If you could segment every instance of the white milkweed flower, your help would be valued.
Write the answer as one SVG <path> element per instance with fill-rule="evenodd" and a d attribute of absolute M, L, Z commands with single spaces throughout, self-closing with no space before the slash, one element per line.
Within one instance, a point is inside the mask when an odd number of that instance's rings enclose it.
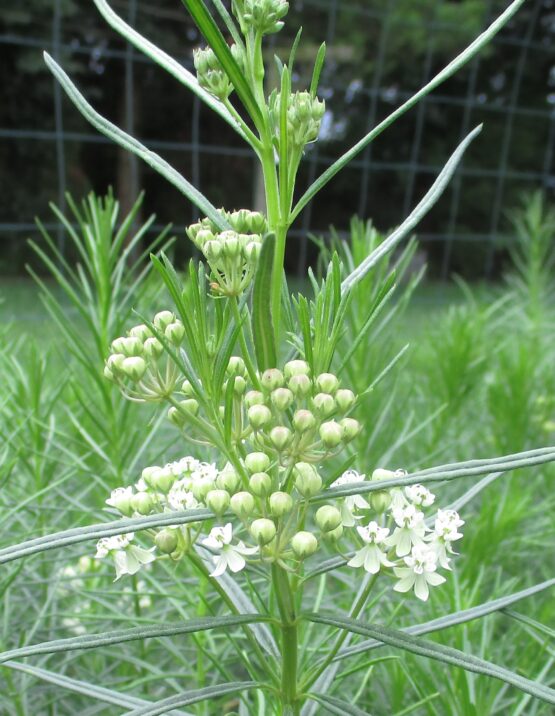
<path fill-rule="evenodd" d="M 247 565 L 243 555 L 253 555 L 258 551 L 258 547 L 246 547 L 241 540 L 236 545 L 232 545 L 233 530 L 231 522 L 223 526 L 214 527 L 210 532 L 209 536 L 202 540 L 202 545 L 221 553 L 213 556 L 215 567 L 209 576 L 216 577 L 222 575 L 228 567 L 233 573 L 241 571 Z"/>
<path fill-rule="evenodd" d="M 394 573 L 400 579 L 394 586 L 394 590 L 403 593 L 414 589 L 415 596 L 424 602 L 429 598 L 429 585 L 433 586 L 437 586 L 445 582 L 445 578 L 436 572 L 437 566 L 437 560 L 435 552 L 426 545 L 418 545 L 413 548 L 412 553 L 403 559 L 407 567 L 398 567 L 394 568 Z"/>
<path fill-rule="evenodd" d="M 103 558 L 109 555 L 113 558 L 116 571 L 116 581 L 125 574 L 135 575 L 142 566 L 154 561 L 155 557 L 152 553 L 154 548 L 147 550 L 130 543 L 134 537 L 134 532 L 100 539 L 97 544 L 96 558 Z"/>
<path fill-rule="evenodd" d="M 380 570 L 381 566 L 391 567 L 395 565 L 387 559 L 387 556 L 380 546 L 385 543 L 386 539 L 389 534 L 389 529 L 381 527 L 375 521 L 371 521 L 367 526 L 357 527 L 357 532 L 365 544 L 360 550 L 358 550 L 348 563 L 349 566 L 355 567 L 359 567 L 363 566 L 366 571 L 372 574 L 377 574 Z"/>
<path fill-rule="evenodd" d="M 206 479 L 215 482 L 216 479 L 219 473 L 219 471 L 214 463 L 199 462 L 194 468 L 191 473 L 191 475 L 194 480 L 199 479 Z"/>
<path fill-rule="evenodd" d="M 197 459 L 191 456 L 185 456 L 178 461 L 173 464 L 180 475 L 184 473 L 188 474 L 188 475 L 199 469 L 202 463 Z"/>
<path fill-rule="evenodd" d="M 142 476 L 135 484 L 135 489 L 139 492 L 143 492 L 148 491 L 149 488 L 146 482 Z"/>
<path fill-rule="evenodd" d="M 435 495 L 421 484 L 417 484 L 405 487 L 405 495 L 412 504 L 419 506 L 431 506 L 435 500 Z"/>
<path fill-rule="evenodd" d="M 433 534 L 430 544 L 430 548 L 434 550 L 437 560 L 441 567 L 450 570 L 449 564 L 450 560 L 447 554 L 456 554 L 452 548 L 451 543 L 459 539 L 463 536 L 458 530 L 464 523 L 455 510 L 443 510 L 439 509 L 437 514 L 435 522 Z"/>
<path fill-rule="evenodd" d="M 114 508 L 123 513 L 129 512 L 131 509 L 131 499 L 133 495 L 133 488 L 129 486 L 127 487 L 119 487 L 111 491 L 110 498 L 106 499 L 106 504 Z"/>
<path fill-rule="evenodd" d="M 393 533 L 387 540 L 388 546 L 395 547 L 397 556 L 402 557 L 409 554 L 412 547 L 421 545 L 426 532 L 426 527 L 424 521 L 424 514 L 411 504 L 404 507 L 394 507 L 392 510 L 392 515 L 397 525 Z"/>
<path fill-rule="evenodd" d="M 181 511 L 199 508 L 199 503 L 192 493 L 189 489 L 190 485 L 190 481 L 185 478 L 185 479 L 175 482 L 167 496 L 167 503 L 170 508 L 175 511 Z"/>
<path fill-rule="evenodd" d="M 342 524 L 346 527 L 351 527 L 355 525 L 355 520 L 361 518 L 354 515 L 355 509 L 369 509 L 369 504 L 365 498 L 360 495 L 354 495 L 343 498 L 341 509 Z M 331 488 L 361 482 L 365 481 L 365 475 L 361 474 L 354 470 L 348 470 L 331 484 Z"/>

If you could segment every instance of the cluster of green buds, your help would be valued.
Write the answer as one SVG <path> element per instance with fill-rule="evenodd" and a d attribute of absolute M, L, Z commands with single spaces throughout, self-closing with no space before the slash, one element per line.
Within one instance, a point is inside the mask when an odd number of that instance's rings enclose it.
<path fill-rule="evenodd" d="M 289 6 L 287 0 L 233 0 L 232 6 L 233 11 L 239 22 L 244 35 L 248 35 L 250 30 L 261 35 L 273 34 L 280 31 L 284 24 L 282 20 L 288 12 Z"/>
<path fill-rule="evenodd" d="M 131 400 L 143 402 L 157 402 L 172 395 L 179 378 L 179 370 L 166 351 L 161 338 L 177 350 L 184 339 L 185 330 L 181 321 L 171 312 L 166 310 L 156 314 L 152 323 L 154 330 L 142 323 L 130 329 L 126 336 L 116 338 L 111 345 L 111 353 L 105 363 L 104 376 L 119 386 L 123 394 Z"/>
<path fill-rule="evenodd" d="M 211 269 L 213 282 L 212 287 L 215 292 L 227 296 L 238 296 L 248 287 L 254 275 L 260 254 L 263 237 L 267 230 L 267 219 L 260 213 L 247 210 L 221 213 L 231 228 L 222 232 L 210 219 L 205 218 L 187 228 L 187 235 L 204 255 Z"/>
<path fill-rule="evenodd" d="M 300 149 L 307 144 L 317 140 L 319 133 L 322 119 L 325 113 L 325 101 L 320 99 L 308 91 L 298 91 L 291 94 L 288 99 L 287 119 L 288 139 L 292 149 Z M 276 92 L 270 96 L 270 111 L 273 118 L 274 130 L 278 143 L 280 134 L 280 121 L 279 123 L 281 94 Z"/>
<path fill-rule="evenodd" d="M 463 536 L 459 529 L 464 523 L 454 510 L 440 510 L 427 519 L 424 510 L 434 504 L 435 496 L 421 484 L 370 492 L 383 495 L 377 503 L 364 497 L 366 477 L 349 469 L 331 484 L 331 488 L 356 488 L 352 494 L 334 496 L 333 489 L 327 493 L 325 505 L 318 496 L 324 485 L 318 467 L 300 461 L 286 472 L 264 452 L 250 452 L 234 466 L 228 462 L 222 469 L 189 456 L 163 467 L 146 467 L 135 487 L 121 487 L 113 491 L 106 503 L 125 516 L 191 512 L 192 522 L 148 531 L 154 545 L 148 549 L 136 544 L 132 533 L 101 539 L 97 546 L 96 558 L 111 556 L 115 562 L 116 578 L 134 573 L 160 556 L 178 561 L 193 548 L 213 564 L 211 576 L 218 577 L 226 571 L 239 572 L 252 560 L 262 564 L 278 563 L 290 571 L 300 571 L 305 560 L 315 553 L 321 544 L 327 544 L 341 554 L 349 567 L 360 568 L 373 575 L 383 571 L 398 579 L 393 588 L 400 593 L 413 590 L 418 598 L 427 600 L 430 586 L 436 586 L 446 581 L 437 569 L 450 570 L 452 544 Z M 376 469 L 369 482 L 389 480 L 405 476 L 405 472 Z"/>
<path fill-rule="evenodd" d="M 226 101 L 233 90 L 233 86 L 227 74 L 221 65 L 213 50 L 209 47 L 194 49 L 193 59 L 199 85 L 222 102 Z M 242 58 L 240 48 L 235 44 L 230 48 L 234 58 L 241 67 L 242 65 Z"/>

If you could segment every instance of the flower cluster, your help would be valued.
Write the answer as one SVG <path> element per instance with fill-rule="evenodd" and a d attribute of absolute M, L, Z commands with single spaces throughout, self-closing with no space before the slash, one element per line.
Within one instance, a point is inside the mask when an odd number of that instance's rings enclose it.
<path fill-rule="evenodd" d="M 287 110 L 287 135 L 290 148 L 294 150 L 301 149 L 307 144 L 316 141 L 319 134 L 321 122 L 325 113 L 325 101 L 318 98 L 308 91 L 299 91 L 289 94 Z M 270 111 L 273 118 L 273 124 L 277 142 L 279 143 L 280 133 L 280 112 L 281 94 L 276 92 L 270 98 Z"/>
<path fill-rule="evenodd" d="M 156 334 L 146 325 L 142 324 L 132 327 L 126 336 L 116 338 L 111 345 L 111 353 L 105 364 L 104 376 L 118 385 L 125 396 L 132 400 L 144 402 L 157 402 L 172 394 L 179 376 L 177 368 L 167 353 L 163 344 L 158 336 L 162 336 L 167 343 L 175 348 L 180 346 L 184 338 L 185 328 L 179 319 L 170 311 L 161 311 L 154 316 L 153 323 Z"/>
<path fill-rule="evenodd" d="M 212 287 L 215 292 L 228 296 L 237 296 L 245 290 L 252 280 L 259 258 L 263 236 L 267 230 L 267 221 L 261 213 L 244 210 L 232 212 L 220 212 L 231 228 L 222 232 L 210 219 L 206 218 L 188 227 L 187 235 L 204 255 L 211 269 L 213 281 Z"/>
<path fill-rule="evenodd" d="M 389 571 L 397 580 L 394 589 L 400 592 L 414 591 L 418 599 L 428 599 L 429 587 L 443 583 L 446 579 L 437 572 L 438 568 L 449 569 L 453 542 L 463 537 L 459 530 L 463 522 L 453 510 L 438 510 L 431 527 L 421 509 L 434 504 L 434 495 L 421 485 L 372 491 L 368 500 L 361 494 L 335 498 L 328 492 L 329 503 L 318 506 L 309 499 L 322 491 L 323 482 L 317 467 L 306 462 L 296 462 L 289 471 L 279 469 L 265 452 L 250 452 L 236 468 L 228 462 L 222 469 L 189 456 L 163 467 L 146 467 L 135 487 L 116 488 L 106 502 L 125 516 L 194 511 L 199 521 L 149 531 L 154 546 L 147 550 L 134 544 L 132 533 L 99 540 L 96 557 L 112 556 L 116 569 L 116 578 L 137 572 L 142 565 L 152 562 L 158 554 L 178 561 L 195 545 L 211 554 L 213 565 L 211 576 L 218 577 L 226 571 L 239 572 L 252 560 L 264 564 L 277 562 L 294 571 L 325 542 L 345 556 L 348 566 L 365 569 L 370 575 Z M 332 483 L 331 487 L 358 485 L 364 488 L 365 477 L 350 469 Z M 399 477 L 399 472 L 374 470 L 371 481 Z"/>
<path fill-rule="evenodd" d="M 262 35 L 272 34 L 281 30 L 284 24 L 282 20 L 290 9 L 287 0 L 235 0 L 233 4 L 234 11 L 239 21 L 242 30 L 245 35 L 248 34 L 250 29 Z"/>
<path fill-rule="evenodd" d="M 205 47 L 194 50 L 193 57 L 194 64 L 200 86 L 221 101 L 225 101 L 233 91 L 233 86 L 227 74 L 221 65 L 214 52 L 210 47 Z M 237 45 L 233 44 L 231 48 L 232 55 L 241 67 L 242 61 L 241 53 Z"/>

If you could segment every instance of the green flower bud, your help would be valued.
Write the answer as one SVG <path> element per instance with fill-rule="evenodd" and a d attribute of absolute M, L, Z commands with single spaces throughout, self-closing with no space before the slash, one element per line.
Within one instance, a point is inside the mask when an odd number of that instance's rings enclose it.
<path fill-rule="evenodd" d="M 183 394 L 187 397 L 192 397 L 196 394 L 191 384 L 188 380 L 185 380 L 182 385 L 181 390 Z"/>
<path fill-rule="evenodd" d="M 330 532 L 337 528 L 341 523 L 341 513 L 336 507 L 329 505 L 324 505 L 317 510 L 315 517 L 315 521 L 319 528 L 324 532 Z"/>
<path fill-rule="evenodd" d="M 278 388 L 281 388 L 284 384 L 284 378 L 282 372 L 276 368 L 264 371 L 260 378 L 260 382 L 263 389 L 270 392 Z"/>
<path fill-rule="evenodd" d="M 144 354 L 149 358 L 155 359 L 159 358 L 162 354 L 164 350 L 163 344 L 155 337 L 147 338 L 144 344 Z"/>
<path fill-rule="evenodd" d="M 255 405 L 248 409 L 247 415 L 250 425 L 256 430 L 260 429 L 271 422 L 272 416 L 270 409 L 264 405 Z"/>
<path fill-rule="evenodd" d="M 326 448 L 333 448 L 338 446 L 342 441 L 344 433 L 342 426 L 338 423 L 334 421 L 329 421 L 321 425 L 319 431 L 320 437 L 323 443 Z"/>
<path fill-rule="evenodd" d="M 145 360 L 140 357 L 127 357 L 122 361 L 121 368 L 121 372 L 127 377 L 134 382 L 139 382 L 146 372 L 147 366 Z"/>
<path fill-rule="evenodd" d="M 322 484 L 322 480 L 314 466 L 305 462 L 299 462 L 295 464 L 293 472 L 295 476 L 295 485 L 299 493 L 305 498 L 309 498 L 317 494 L 321 490 Z"/>
<path fill-rule="evenodd" d="M 156 474 L 164 468 L 157 466 L 149 466 L 142 470 L 141 476 L 145 483 L 150 487 L 154 489 L 153 479 Z"/>
<path fill-rule="evenodd" d="M 291 511 L 293 504 L 293 498 L 287 493 L 278 491 L 270 495 L 269 500 L 270 514 L 275 517 L 281 517 Z"/>
<path fill-rule="evenodd" d="M 157 313 L 154 317 L 153 322 L 156 329 L 161 332 L 165 331 L 166 327 L 176 321 L 176 316 L 170 311 L 166 310 Z"/>
<path fill-rule="evenodd" d="M 154 490 L 167 494 L 173 485 L 176 479 L 172 472 L 169 468 L 163 467 L 165 468 L 160 468 L 150 476 L 148 484 L 150 484 Z"/>
<path fill-rule="evenodd" d="M 129 331 L 129 336 L 138 338 L 142 342 L 146 341 L 148 338 L 152 337 L 152 333 L 150 329 L 144 324 L 140 324 L 131 328 Z"/>
<path fill-rule="evenodd" d="M 272 403 L 277 409 L 281 411 L 285 411 L 292 405 L 294 398 L 292 391 L 286 388 L 278 388 L 272 392 L 270 397 Z"/>
<path fill-rule="evenodd" d="M 230 463 L 227 463 L 216 479 L 216 483 L 218 487 L 231 493 L 235 492 L 240 484 L 240 477 L 236 471 Z"/>
<path fill-rule="evenodd" d="M 274 538 L 276 534 L 276 528 L 273 521 L 265 518 L 261 518 L 253 521 L 250 527 L 251 534 L 261 547 L 271 542 Z"/>
<path fill-rule="evenodd" d="M 261 472 L 265 472 L 270 466 L 271 462 L 269 457 L 265 453 L 259 452 L 254 452 L 247 455 L 245 459 L 245 463 L 247 470 L 251 473 Z"/>
<path fill-rule="evenodd" d="M 296 431 L 300 433 L 303 433 L 313 429 L 316 427 L 317 423 L 315 416 L 308 410 L 302 409 L 295 412 L 293 419 L 293 425 Z"/>
<path fill-rule="evenodd" d="M 303 360 L 293 360 L 285 364 L 284 369 L 284 374 L 286 379 L 292 378 L 293 376 L 304 375 L 308 376 L 310 373 L 310 368 L 307 362 Z"/>
<path fill-rule="evenodd" d="M 246 260 L 252 265 L 256 265 L 258 261 L 260 255 L 261 249 L 261 243 L 257 241 L 251 241 L 244 247 L 244 255 Z"/>
<path fill-rule="evenodd" d="M 236 259 L 240 256 L 241 250 L 241 244 L 237 233 L 232 231 L 225 231 L 219 234 L 219 239 L 222 245 L 222 253 L 224 258 L 231 259 Z"/>
<path fill-rule="evenodd" d="M 288 110 L 287 114 L 288 124 L 288 134 L 293 145 L 302 146 L 317 139 L 319 132 L 321 120 L 325 112 L 325 103 L 307 91 L 300 91 L 291 95 L 288 102 Z"/>
<path fill-rule="evenodd" d="M 251 390 L 246 393 L 245 397 L 244 402 L 247 408 L 249 408 L 255 405 L 261 405 L 265 403 L 265 399 L 262 392 L 258 391 Z"/>
<path fill-rule="evenodd" d="M 131 502 L 131 497 L 133 496 L 127 488 L 118 488 L 112 492 L 109 504 L 112 506 L 122 514 L 129 517 L 132 513 L 133 509 Z"/>
<path fill-rule="evenodd" d="M 308 375 L 302 374 L 291 376 L 288 382 L 288 386 L 289 388 L 297 398 L 307 396 L 311 392 L 312 388 L 312 382 Z"/>
<path fill-rule="evenodd" d="M 214 481 L 209 478 L 201 478 L 195 480 L 192 485 L 191 490 L 195 498 L 200 502 L 204 500 L 206 496 L 214 487 Z"/>
<path fill-rule="evenodd" d="M 245 380 L 242 376 L 236 376 L 232 378 L 233 382 L 233 390 L 236 395 L 241 395 L 245 392 L 247 384 Z"/>
<path fill-rule="evenodd" d="M 349 441 L 353 439 L 357 436 L 361 429 L 360 423 L 356 420 L 352 418 L 345 418 L 340 421 L 340 424 L 343 430 L 343 440 Z"/>
<path fill-rule="evenodd" d="M 290 429 L 284 426 L 275 426 L 270 432 L 269 437 L 272 444 L 278 451 L 281 451 L 287 447 L 291 442 L 293 437 L 292 433 Z"/>
<path fill-rule="evenodd" d="M 252 475 L 249 480 L 249 486 L 253 494 L 260 497 L 266 495 L 271 491 L 272 483 L 270 476 L 264 472 L 259 472 Z"/>
<path fill-rule="evenodd" d="M 116 339 L 112 344 L 112 348 L 113 352 L 122 354 L 127 357 L 134 357 L 142 355 L 143 351 L 143 343 L 139 338 L 130 336 L 131 337 L 124 337 Z"/>
<path fill-rule="evenodd" d="M 335 395 L 335 400 L 339 408 L 343 412 L 345 412 L 352 408 L 356 400 L 355 394 L 351 390 L 347 389 L 339 389 Z"/>
<path fill-rule="evenodd" d="M 109 356 L 106 362 L 106 366 L 111 372 L 116 373 L 121 372 L 121 366 L 126 357 L 120 353 L 116 353 Z"/>
<path fill-rule="evenodd" d="M 206 494 L 205 501 L 207 507 L 213 511 L 217 515 L 221 515 L 226 511 L 230 504 L 230 496 L 227 491 L 220 489 L 211 490 Z"/>
<path fill-rule="evenodd" d="M 110 370 L 108 366 L 106 365 L 103 370 L 103 377 L 112 382 L 114 382 L 115 378 L 114 373 Z"/>
<path fill-rule="evenodd" d="M 172 423 L 181 428 L 187 423 L 188 414 L 195 416 L 199 410 L 199 405 L 197 401 L 191 398 L 179 402 L 179 408 L 175 406 L 170 407 L 168 411 L 168 417 Z"/>
<path fill-rule="evenodd" d="M 215 240 L 206 241 L 202 247 L 202 251 L 204 255 L 208 261 L 213 263 L 217 261 L 221 256 L 223 251 L 223 247 L 220 241 Z"/>
<path fill-rule="evenodd" d="M 336 543 L 342 537 L 344 529 L 342 523 L 334 529 L 330 531 L 323 534 L 323 538 L 327 541 L 332 543 Z"/>
<path fill-rule="evenodd" d="M 173 345 L 178 346 L 182 343 L 185 333 L 185 329 L 181 321 L 176 321 L 176 322 L 169 324 L 166 328 L 164 333 L 166 337 Z"/>
<path fill-rule="evenodd" d="M 310 556 L 315 553 L 318 547 L 318 542 L 316 538 L 312 533 L 305 531 L 300 531 L 294 535 L 291 541 L 291 546 L 295 554 L 300 560 Z"/>
<path fill-rule="evenodd" d="M 336 410 L 336 403 L 334 399 L 330 394 L 324 393 L 319 393 L 314 396 L 312 402 L 316 413 L 319 417 L 326 418 L 333 414 Z"/>
<path fill-rule="evenodd" d="M 244 0 L 242 11 L 240 18 L 241 25 L 245 28 L 251 27 L 262 34 L 272 34 L 278 32 L 283 26 L 282 18 L 287 14 L 289 7 L 287 0 Z"/>
<path fill-rule="evenodd" d="M 316 379 L 316 385 L 319 391 L 323 393 L 335 394 L 339 386 L 339 381 L 337 377 L 333 374 L 329 373 L 321 373 Z"/>
<path fill-rule="evenodd" d="M 202 249 L 203 252 L 208 253 L 208 245 L 212 244 L 215 250 L 217 246 L 218 253 L 221 253 L 221 248 L 220 243 L 216 240 L 213 232 L 207 229 L 202 229 L 197 232 L 194 240 L 197 246 Z"/>
<path fill-rule="evenodd" d="M 164 554 L 170 554 L 174 552 L 178 545 L 178 537 L 176 529 L 165 528 L 156 534 L 154 541 L 157 548 Z"/>
<path fill-rule="evenodd" d="M 226 372 L 230 375 L 246 376 L 247 374 L 246 368 L 244 360 L 240 357 L 236 356 L 231 356 L 228 362 Z"/>
<path fill-rule="evenodd" d="M 394 479 L 396 475 L 394 471 L 389 470 L 381 468 L 376 468 L 373 472 L 371 476 L 371 480 L 387 480 Z"/>
<path fill-rule="evenodd" d="M 133 510 L 142 515 L 148 515 L 151 511 L 153 507 L 153 500 L 151 495 L 146 492 L 139 492 L 134 494 L 131 498 L 131 506 Z"/>
<path fill-rule="evenodd" d="M 263 214 L 245 209 L 230 212 L 227 218 L 229 223 L 237 232 L 245 234 L 265 234 L 267 231 L 267 221 Z"/>
<path fill-rule="evenodd" d="M 392 500 L 391 496 L 389 492 L 385 490 L 375 491 L 371 493 L 369 498 L 372 509 L 376 511 L 379 515 L 388 509 L 391 504 Z"/>
<path fill-rule="evenodd" d="M 231 497 L 230 504 L 231 508 L 236 515 L 241 518 L 244 519 L 250 516 L 253 512 L 255 508 L 255 502 L 253 497 L 249 492 L 243 491 L 237 493 Z"/>

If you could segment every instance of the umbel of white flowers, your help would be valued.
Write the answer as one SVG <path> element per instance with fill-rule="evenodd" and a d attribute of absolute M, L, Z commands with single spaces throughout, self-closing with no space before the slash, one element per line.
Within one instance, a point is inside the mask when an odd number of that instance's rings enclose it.
<path fill-rule="evenodd" d="M 323 505 L 313 504 L 309 499 L 321 492 L 323 481 L 316 466 L 305 462 L 298 462 L 291 471 L 293 479 L 289 485 L 284 474 L 282 484 L 272 486 L 267 471 L 271 469 L 271 458 L 263 452 L 253 452 L 244 459 L 244 467 L 249 477 L 246 485 L 229 463 L 219 470 L 215 464 L 201 462 L 190 456 L 162 467 L 146 467 L 135 487 L 120 487 L 113 491 L 106 503 L 126 517 L 160 513 L 181 513 L 202 508 L 210 509 L 215 517 L 211 520 L 153 530 L 151 534 L 154 545 L 147 549 L 136 545 L 133 534 L 99 540 L 97 558 L 113 557 L 117 579 L 126 574 L 133 574 L 158 558 L 180 560 L 195 546 L 210 554 L 214 565 L 211 576 L 216 577 L 228 570 L 236 574 L 255 561 L 262 566 L 277 562 L 289 570 L 300 572 L 306 560 L 325 545 L 344 556 L 347 567 L 366 570 L 369 574 L 388 574 L 396 579 L 393 589 L 399 592 L 413 591 L 420 600 L 428 599 L 430 588 L 446 581 L 438 570 L 450 570 L 454 543 L 462 537 L 460 527 L 464 524 L 456 511 L 439 509 L 427 519 L 424 512 L 435 504 L 435 496 L 422 485 L 373 491 L 368 498 L 360 495 L 334 499 Z M 347 484 L 363 484 L 367 477 L 349 469 L 331 484 L 331 488 Z M 376 469 L 370 479 L 376 481 L 393 478 L 404 472 Z"/>

